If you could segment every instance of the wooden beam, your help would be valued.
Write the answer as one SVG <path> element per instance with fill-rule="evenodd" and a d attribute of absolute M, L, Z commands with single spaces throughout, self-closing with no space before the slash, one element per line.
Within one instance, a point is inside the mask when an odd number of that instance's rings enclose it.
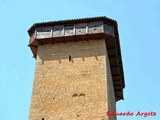
<path fill-rule="evenodd" d="M 116 49 L 116 47 L 114 46 L 112 47 L 107 47 L 107 50 L 114 49 Z"/>
<path fill-rule="evenodd" d="M 123 100 L 124 100 L 123 95 L 122 97 L 118 95 L 115 95 L 115 97 L 117 97 Z"/>
<path fill-rule="evenodd" d="M 114 84 L 114 87 L 121 87 L 121 84 Z"/>
<path fill-rule="evenodd" d="M 120 76 L 120 74 L 112 74 L 112 76 Z"/>
<path fill-rule="evenodd" d="M 107 57 L 112 58 L 117 58 L 117 55 L 110 55 Z"/>
<path fill-rule="evenodd" d="M 116 93 L 117 92 L 121 92 L 123 90 L 121 89 L 114 89 Z"/>
<path fill-rule="evenodd" d="M 109 67 L 120 67 L 117 65 L 112 65 Z"/>
<path fill-rule="evenodd" d="M 38 48 L 38 46 L 32 45 L 27 45 L 30 47 Z"/>
<path fill-rule="evenodd" d="M 41 43 L 39 44 L 44 45 L 43 42 L 39 41 L 41 40 L 36 39 L 35 40 L 39 42 L 37 43 Z"/>

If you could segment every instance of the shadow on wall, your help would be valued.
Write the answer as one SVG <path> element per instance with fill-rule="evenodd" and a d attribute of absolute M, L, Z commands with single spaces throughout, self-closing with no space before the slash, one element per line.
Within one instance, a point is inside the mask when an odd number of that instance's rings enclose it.
<path fill-rule="evenodd" d="M 42 60 L 42 64 L 44 64 L 44 61 L 57 60 L 61 63 L 61 60 L 64 59 L 68 59 L 69 62 L 74 62 L 73 58 L 81 58 L 83 62 L 84 60 L 85 62 L 85 58 L 88 57 L 94 57 L 96 61 L 97 59 L 98 61 L 98 56 L 101 56 L 106 54 L 106 48 L 105 41 L 103 40 L 90 40 L 86 41 L 70 42 L 64 43 L 60 43 L 44 45 L 39 45 L 38 50 L 38 57 Z"/>

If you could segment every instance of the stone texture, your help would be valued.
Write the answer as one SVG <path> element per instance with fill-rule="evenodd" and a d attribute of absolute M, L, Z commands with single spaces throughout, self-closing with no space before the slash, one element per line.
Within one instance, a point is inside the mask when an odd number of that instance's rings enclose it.
<path fill-rule="evenodd" d="M 105 115 L 108 110 L 115 111 L 115 99 L 110 67 L 107 52 L 105 44 L 105 40 L 94 40 L 74 42 L 61 43 L 40 45 L 38 47 L 38 52 L 36 62 L 36 66 L 35 75 L 30 108 L 29 120 L 42 120 L 43 117 L 46 120 L 116 120 L 116 117 L 109 117 Z M 71 56 L 71 60 L 69 60 L 69 56 Z"/>

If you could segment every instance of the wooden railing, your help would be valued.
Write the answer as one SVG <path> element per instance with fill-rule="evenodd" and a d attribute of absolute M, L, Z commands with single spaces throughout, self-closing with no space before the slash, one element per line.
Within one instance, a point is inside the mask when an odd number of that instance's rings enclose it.
<path fill-rule="evenodd" d="M 38 39 L 47 38 L 58 37 L 67 36 L 82 35 L 87 34 L 104 33 L 111 35 L 114 35 L 114 26 L 111 24 L 105 23 L 102 21 L 96 21 L 94 22 L 83 23 L 69 24 L 61 25 L 49 26 L 37 27 L 31 38 L 30 42 L 32 42 L 34 38 Z"/>

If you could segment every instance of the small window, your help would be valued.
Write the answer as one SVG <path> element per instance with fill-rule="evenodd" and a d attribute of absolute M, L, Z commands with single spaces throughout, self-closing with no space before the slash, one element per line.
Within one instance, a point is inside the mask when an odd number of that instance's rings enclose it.
<path fill-rule="evenodd" d="M 69 55 L 69 61 L 71 61 L 71 55 Z"/>
<path fill-rule="evenodd" d="M 72 97 L 78 97 L 78 94 L 73 94 Z"/>
<path fill-rule="evenodd" d="M 44 118 L 41 119 L 44 120 Z"/>
<path fill-rule="evenodd" d="M 85 97 L 85 94 L 82 93 L 78 96 L 81 96 Z"/>

